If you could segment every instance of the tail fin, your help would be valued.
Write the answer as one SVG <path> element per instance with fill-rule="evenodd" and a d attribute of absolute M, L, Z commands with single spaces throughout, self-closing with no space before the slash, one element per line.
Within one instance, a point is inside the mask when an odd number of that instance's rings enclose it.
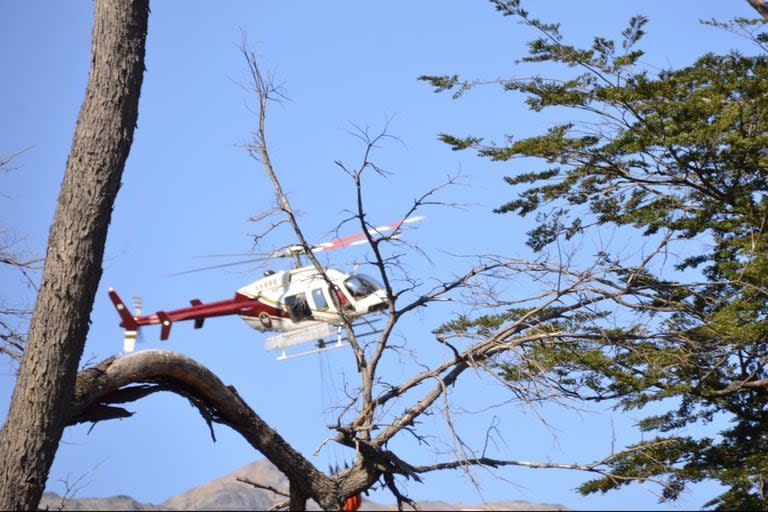
<path fill-rule="evenodd" d="M 114 289 L 110 287 L 109 292 L 109 296 L 122 320 L 121 324 L 119 325 L 125 329 L 124 344 L 123 351 L 127 353 L 133 352 L 135 349 L 136 340 L 138 328 L 138 324 L 135 318 Z"/>

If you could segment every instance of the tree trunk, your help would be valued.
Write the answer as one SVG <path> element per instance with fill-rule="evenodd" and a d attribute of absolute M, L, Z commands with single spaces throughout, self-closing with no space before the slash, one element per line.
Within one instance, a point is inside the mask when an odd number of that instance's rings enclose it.
<path fill-rule="evenodd" d="M 100 277 L 105 241 L 112 209 L 131 144 L 138 114 L 138 103 L 143 75 L 146 34 L 149 9 L 148 0 L 96 0 L 95 5 L 90 74 L 84 101 L 80 111 L 49 237 L 42 281 L 33 314 L 24 355 L 10 407 L 0 438 L 0 510 L 31 510 L 37 507 L 65 425 L 70 415 L 78 364 L 82 353 L 89 325 L 89 318 Z"/>
<path fill-rule="evenodd" d="M 768 5 L 765 0 L 747 0 L 750 5 L 765 19 L 768 20 Z"/>

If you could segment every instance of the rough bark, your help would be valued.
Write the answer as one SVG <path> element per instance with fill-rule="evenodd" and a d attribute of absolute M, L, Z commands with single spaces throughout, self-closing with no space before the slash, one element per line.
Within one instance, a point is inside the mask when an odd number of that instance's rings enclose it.
<path fill-rule="evenodd" d="M 148 0 L 96 0 L 92 38 L 92 56 L 88 82 L 50 231 L 42 279 L 32 318 L 25 350 L 10 408 L 0 438 L 0 510 L 29 510 L 37 507 L 64 427 L 70 415 L 77 370 L 88 330 L 89 318 L 99 280 L 108 225 L 138 117 L 138 103 L 144 68 L 145 45 L 149 7 Z"/>
<path fill-rule="evenodd" d="M 273 463 L 291 481 L 290 494 L 294 506 L 311 497 L 328 511 L 338 509 L 342 500 L 334 480 L 326 476 L 291 446 L 245 403 L 234 388 L 226 385 L 212 372 L 189 357 L 172 351 L 156 349 L 138 352 L 118 359 L 109 359 L 79 374 L 69 424 L 129 416 L 128 412 L 112 405 L 135 400 L 155 391 L 170 391 L 186 397 L 200 410 L 206 420 L 228 425 L 242 435 L 244 439 Z M 147 384 L 153 387 L 144 387 L 135 385 Z"/>
<path fill-rule="evenodd" d="M 765 0 L 747 0 L 750 5 L 765 19 L 768 20 L 768 3 L 765 2 Z"/>
<path fill-rule="evenodd" d="M 289 493 L 289 504 L 288 506 L 290 511 L 306 511 L 306 499 L 299 489 L 300 489 L 300 485 L 291 482 L 289 485 L 290 492 Z"/>

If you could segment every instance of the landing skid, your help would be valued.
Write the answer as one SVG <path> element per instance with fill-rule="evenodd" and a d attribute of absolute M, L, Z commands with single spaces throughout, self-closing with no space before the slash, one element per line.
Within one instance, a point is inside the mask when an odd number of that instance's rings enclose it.
<path fill-rule="evenodd" d="M 281 353 L 277 358 L 278 361 L 296 358 L 349 345 L 347 337 L 343 335 L 342 325 L 322 324 L 322 326 L 313 326 L 304 330 L 285 333 L 270 337 L 265 340 L 265 349 L 270 350 L 280 349 Z M 380 333 L 382 330 L 375 327 L 376 320 L 362 319 L 352 324 L 352 328 L 365 327 L 365 332 L 356 333 L 356 337 L 360 338 Z M 313 349 L 295 353 L 288 353 L 287 348 L 295 345 L 307 343 L 309 341 L 315 341 L 317 346 Z M 324 338 L 335 335 L 336 343 L 326 343 Z"/>
<path fill-rule="evenodd" d="M 315 349 L 301 352 L 297 353 L 289 354 L 284 350 L 282 350 L 281 355 L 276 359 L 279 361 L 296 358 L 316 353 L 324 352 L 332 349 L 344 347 L 350 345 L 345 341 L 338 340 L 336 343 L 329 345 L 323 344 L 323 346 Z"/>

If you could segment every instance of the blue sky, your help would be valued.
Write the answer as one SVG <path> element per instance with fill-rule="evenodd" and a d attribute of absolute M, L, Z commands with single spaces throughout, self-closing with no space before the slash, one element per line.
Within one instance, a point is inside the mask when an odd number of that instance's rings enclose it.
<path fill-rule="evenodd" d="M 416 255 L 407 259 L 409 271 L 427 283 L 462 272 L 467 260 L 446 255 L 488 253 L 525 257 L 526 221 L 490 212 L 512 196 L 501 180 L 510 168 L 451 151 L 435 138 L 439 132 L 496 137 L 533 134 L 555 118 L 529 114 L 519 99 L 485 87 L 455 102 L 415 80 L 418 75 L 459 73 L 467 78 L 491 79 L 519 75 L 515 63 L 533 32 L 497 14 L 488 2 L 393 1 L 389 2 L 155 2 L 152 10 L 138 126 L 109 233 L 101 287 L 95 303 L 83 365 L 121 351 L 122 334 L 105 290 L 113 285 L 125 298 L 140 293 L 147 311 L 179 307 L 195 296 L 205 301 L 226 298 L 261 273 L 229 270 L 170 277 L 172 273 L 201 265 L 200 255 L 249 251 L 259 227 L 248 220 L 271 206 L 274 197 L 261 167 L 240 148 L 256 125 L 252 100 L 240 85 L 247 79 L 246 66 L 238 50 L 242 30 L 268 70 L 283 84 L 289 101 L 270 110 L 268 133 L 273 162 L 311 240 L 323 242 L 354 205 L 354 189 L 333 162 L 357 163 L 363 152 L 352 126 L 378 131 L 389 121 L 389 132 L 401 140 L 383 145 L 374 158 L 393 175 L 388 179 L 371 179 L 365 191 L 371 220 L 381 224 L 396 220 L 419 194 L 461 170 L 464 184 L 444 191 L 439 199 L 464 207 L 424 209 L 427 219 L 405 235 L 433 258 L 431 263 Z M 92 2 L 0 1 L 0 57 L 4 78 L 0 83 L 0 156 L 28 148 L 15 162 L 19 170 L 0 176 L 0 226 L 17 234 L 19 250 L 42 255 L 88 72 Z M 212 443 L 204 423 L 184 399 L 158 395 L 133 406 L 134 418 L 67 430 L 49 480 L 49 490 L 63 492 L 67 483 L 85 484 L 78 496 L 130 495 L 139 500 L 155 503 L 261 457 L 226 427 L 217 428 L 218 442 Z M 200 332 L 180 323 L 166 344 L 152 328 L 144 333 L 147 348 L 161 346 L 191 355 L 234 385 L 258 413 L 322 469 L 351 455 L 328 447 L 311 455 L 329 433 L 323 426 L 333 420 L 323 407 L 340 396 L 342 383 L 355 378 L 350 354 L 342 350 L 282 363 L 262 350 L 262 336 L 235 318 L 210 320 Z M 586 44 L 594 34 L 615 37 L 634 13 L 650 16 L 644 63 L 653 69 L 685 65 L 701 53 L 741 46 L 737 37 L 699 24 L 698 19 L 753 16 L 746 1 L 549 2 L 530 3 L 533 15 L 562 22 L 562 32 L 573 42 Z M 589 462 L 609 452 L 613 436 L 619 444 L 640 439 L 629 427 L 637 416 L 608 411 L 575 413 L 552 407 L 537 410 L 513 403 L 480 414 L 462 416 L 458 421 L 464 434 L 480 445 L 488 425 L 498 425 L 504 439 L 495 449 L 497 458 L 561 462 Z M 405 484 L 413 498 L 469 502 L 524 499 L 590 509 L 698 507 L 712 495 L 712 486 L 695 487 L 678 505 L 657 505 L 655 495 L 637 486 L 605 496 L 580 497 L 572 491 L 587 476 L 566 471 L 506 469 L 493 476 L 480 470 L 481 494 L 458 472 L 429 476 L 424 484 Z M 460 306 L 448 305 L 422 310 L 402 326 L 401 334 L 407 345 L 430 351 L 430 331 Z M 491 378 L 469 375 L 452 399 L 471 411 L 478 396 L 504 401 L 503 391 Z M 23 305 L 34 298 L 15 274 L 0 273 L 4 300 Z M 0 361 L 0 414 L 5 414 L 13 385 L 12 365 Z M 331 256 L 330 263 L 343 269 L 366 256 L 360 247 Z M 416 464 L 433 461 L 433 452 L 405 446 L 406 459 Z M 292 243 L 288 232 L 276 232 L 261 247 L 267 249 Z M 408 369 L 392 362 L 390 377 L 396 379 Z M 428 419 L 423 427 L 440 432 L 439 420 Z M 392 501 L 386 494 L 376 493 L 373 500 Z"/>

